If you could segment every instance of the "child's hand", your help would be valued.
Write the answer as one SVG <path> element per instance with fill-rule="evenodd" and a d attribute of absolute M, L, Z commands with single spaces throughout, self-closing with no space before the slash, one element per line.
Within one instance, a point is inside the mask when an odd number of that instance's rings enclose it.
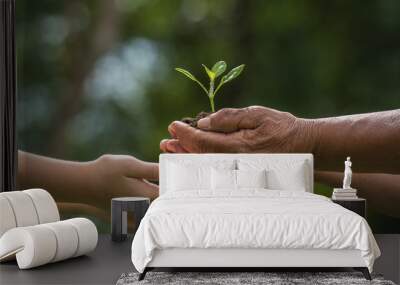
<path fill-rule="evenodd" d="M 146 180 L 158 180 L 158 163 L 145 162 L 128 155 L 103 155 L 94 161 L 86 162 L 79 162 L 55 159 L 51 158 L 19 151 L 18 154 L 18 185 L 19 189 L 42 188 L 50 192 L 55 199 L 57 203 L 68 203 L 66 208 L 74 210 L 81 208 L 86 212 L 94 212 L 96 216 L 104 217 L 109 216 L 111 205 L 111 198 L 126 196 L 141 196 L 155 199 L 158 195 L 158 186 Z M 102 212 L 102 214 L 95 209 L 96 208 Z M 90 207 L 81 206 L 85 204 Z"/>
<path fill-rule="evenodd" d="M 157 185 L 150 182 L 147 180 L 158 181 L 158 163 L 145 162 L 128 155 L 103 155 L 91 163 L 90 167 L 92 175 L 90 175 L 92 180 L 89 199 L 86 203 L 102 209 L 110 210 L 111 199 L 115 197 L 134 196 L 138 196 L 147 197 L 153 200 L 157 197 L 159 193 Z"/>

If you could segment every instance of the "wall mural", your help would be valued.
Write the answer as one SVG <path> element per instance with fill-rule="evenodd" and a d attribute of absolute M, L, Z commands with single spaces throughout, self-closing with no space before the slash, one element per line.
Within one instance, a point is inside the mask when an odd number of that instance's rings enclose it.
<path fill-rule="evenodd" d="M 315 152 L 315 192 L 330 197 L 334 187 L 342 187 L 346 156 L 352 157 L 352 187 L 357 188 L 357 195 L 367 199 L 369 223 L 375 233 L 400 233 L 400 180 L 399 165 L 395 160 L 395 144 L 379 149 L 381 140 L 400 141 L 389 129 L 399 117 L 399 112 L 383 112 L 400 108 L 400 43 L 398 35 L 400 28 L 400 1 L 357 2 L 281 1 L 246 1 L 232 0 L 210 1 L 193 0 L 109 1 L 34 1 L 22 0 L 17 2 L 18 104 L 17 122 L 19 158 L 18 184 L 21 189 L 38 185 L 52 192 L 63 216 L 87 215 L 93 217 L 101 231 L 109 231 L 110 198 L 131 194 L 157 198 L 157 165 L 149 162 L 157 162 L 160 152 L 200 151 L 279 152 Z M 209 110 L 214 109 L 256 107 L 243 110 L 251 115 L 236 125 L 224 125 L 224 132 L 234 132 L 238 127 L 255 129 L 264 118 L 270 118 L 267 132 L 249 133 L 247 147 L 239 144 L 238 138 L 222 142 L 215 136 L 212 146 L 197 145 L 175 136 L 177 132 L 185 133 L 187 125 L 176 124 L 170 127 L 171 122 Z M 380 111 L 373 119 L 367 116 L 341 118 L 339 126 L 326 132 L 321 144 L 310 147 L 312 140 L 307 134 L 308 127 L 301 128 L 302 137 L 293 137 L 295 122 L 333 122 L 327 118 Z M 227 81 L 238 75 L 228 72 L 242 64 L 247 65 L 239 77 L 225 85 L 212 101 L 221 79 Z M 369 139 L 357 139 L 357 133 L 370 130 Z M 202 120 L 202 129 L 213 128 L 209 121 Z M 185 68 L 177 70 L 192 79 L 187 80 L 175 71 L 175 67 Z M 202 90 L 190 80 L 203 82 Z M 374 145 L 377 152 L 369 150 L 368 146 Z M 268 148 L 274 139 L 276 147 Z M 343 138 L 343 133 L 350 133 L 350 137 Z M 256 145 L 256 138 L 265 138 Z"/>

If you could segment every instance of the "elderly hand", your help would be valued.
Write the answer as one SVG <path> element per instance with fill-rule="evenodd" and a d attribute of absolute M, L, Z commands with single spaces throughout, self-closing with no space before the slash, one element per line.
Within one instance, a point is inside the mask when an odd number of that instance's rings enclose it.
<path fill-rule="evenodd" d="M 160 146 L 161 150 L 165 152 L 187 152 L 204 153 L 223 152 L 228 153 L 232 152 L 249 153 L 290 152 L 310 152 L 312 138 L 309 134 L 309 127 L 310 121 L 298 118 L 289 113 L 259 106 L 253 106 L 248 108 L 238 109 L 223 109 L 203 119 L 198 122 L 198 130 L 186 124 L 178 121 L 173 122 L 168 128 L 172 138 L 161 141 Z"/>

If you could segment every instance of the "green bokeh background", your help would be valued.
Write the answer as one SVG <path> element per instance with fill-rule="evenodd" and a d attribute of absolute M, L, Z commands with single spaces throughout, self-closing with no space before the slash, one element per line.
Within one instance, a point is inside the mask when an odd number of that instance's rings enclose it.
<path fill-rule="evenodd" d="M 17 5 L 18 90 L 18 128 L 19 148 L 42 155 L 80 161 L 92 160 L 105 153 L 132 154 L 143 160 L 157 161 L 160 140 L 168 136 L 167 127 L 171 121 L 209 109 L 208 99 L 197 86 L 176 73 L 172 68 L 180 66 L 192 71 L 202 82 L 207 80 L 200 63 L 210 65 L 219 60 L 225 60 L 230 68 L 245 62 L 246 68 L 240 77 L 223 88 L 216 98 L 216 108 L 262 105 L 290 112 L 300 117 L 315 118 L 400 108 L 400 0 L 368 1 L 309 1 L 171 0 L 80 0 L 59 1 L 49 0 L 34 1 L 18 0 Z M 400 220 L 382 216 L 377 209 L 370 209 L 369 220 L 375 232 L 400 232 Z M 316 192 L 330 196 L 331 189 L 317 184 Z"/>

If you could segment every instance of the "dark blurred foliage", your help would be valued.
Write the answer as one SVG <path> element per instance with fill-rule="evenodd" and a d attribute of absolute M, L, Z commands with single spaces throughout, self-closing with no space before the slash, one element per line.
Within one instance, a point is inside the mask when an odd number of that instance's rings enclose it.
<path fill-rule="evenodd" d="M 223 88 L 216 98 L 216 107 L 241 107 L 251 105 L 263 105 L 291 112 L 302 117 L 323 117 L 400 108 L 400 0 L 368 1 L 313 1 L 167 0 L 100 0 L 38 1 L 18 0 L 17 5 L 18 37 L 19 115 L 18 121 L 20 148 L 40 154 L 74 160 L 91 160 L 105 153 L 117 153 L 132 154 L 142 159 L 154 161 L 158 159 L 160 139 L 168 136 L 167 127 L 170 121 L 209 110 L 208 99 L 196 85 L 175 72 L 173 68 L 177 66 L 186 68 L 206 82 L 206 77 L 200 64 L 210 65 L 219 60 L 225 60 L 230 68 L 245 62 L 246 68 L 240 77 Z M 319 187 L 322 193 L 328 189 Z"/>

